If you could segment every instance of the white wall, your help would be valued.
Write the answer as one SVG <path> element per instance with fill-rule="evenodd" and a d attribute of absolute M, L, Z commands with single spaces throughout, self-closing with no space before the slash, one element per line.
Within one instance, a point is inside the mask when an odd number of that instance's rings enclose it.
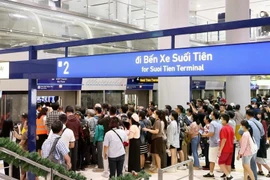
<path fill-rule="evenodd" d="M 226 81 L 226 77 L 224 76 L 196 76 L 191 78 L 193 79 L 191 80 L 200 81 L 224 81 L 225 82 Z"/>

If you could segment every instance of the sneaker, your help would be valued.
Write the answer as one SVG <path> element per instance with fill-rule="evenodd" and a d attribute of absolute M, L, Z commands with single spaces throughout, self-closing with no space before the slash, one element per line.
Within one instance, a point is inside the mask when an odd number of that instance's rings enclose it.
<path fill-rule="evenodd" d="M 105 170 L 100 168 L 96 168 L 92 170 L 94 171 L 92 172 L 103 172 Z"/>
<path fill-rule="evenodd" d="M 188 168 L 185 166 L 180 166 L 176 169 L 179 170 L 186 170 Z"/>
<path fill-rule="evenodd" d="M 226 176 L 225 172 L 222 176 L 219 177 L 221 178 L 225 178 Z"/>
<path fill-rule="evenodd" d="M 264 176 L 264 175 L 263 171 L 259 171 L 258 170 L 257 175 Z"/>
<path fill-rule="evenodd" d="M 212 175 L 209 173 L 205 175 L 203 175 L 203 177 L 210 178 L 214 178 L 215 177 L 213 173 Z"/>
<path fill-rule="evenodd" d="M 155 167 L 154 165 L 150 167 L 149 170 L 151 171 L 155 169 L 156 169 L 156 165 Z"/>
<path fill-rule="evenodd" d="M 230 177 L 226 177 L 223 179 L 228 180 L 232 180 L 233 178 L 231 175 Z"/>
<path fill-rule="evenodd" d="M 105 178 L 109 178 L 109 173 L 107 172 L 103 172 L 101 176 Z"/>

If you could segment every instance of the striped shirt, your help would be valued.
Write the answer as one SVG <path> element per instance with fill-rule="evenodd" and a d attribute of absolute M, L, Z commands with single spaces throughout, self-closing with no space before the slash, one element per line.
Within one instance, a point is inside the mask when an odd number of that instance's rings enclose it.
<path fill-rule="evenodd" d="M 50 132 L 52 123 L 58 120 L 59 120 L 59 116 L 62 114 L 55 110 L 53 111 L 48 113 L 47 116 L 46 125 L 48 129 L 48 132 Z"/>
<path fill-rule="evenodd" d="M 56 145 L 55 150 L 53 153 L 55 157 L 60 163 L 60 164 L 64 164 L 65 163 L 64 156 L 68 154 L 69 153 L 69 149 L 65 146 L 65 144 L 61 138 L 60 138 Z M 59 137 L 61 137 L 57 134 L 52 134 L 52 136 L 48 139 L 46 139 L 42 146 L 42 156 L 43 158 L 47 158 L 48 157 L 50 152 L 55 139 Z"/>

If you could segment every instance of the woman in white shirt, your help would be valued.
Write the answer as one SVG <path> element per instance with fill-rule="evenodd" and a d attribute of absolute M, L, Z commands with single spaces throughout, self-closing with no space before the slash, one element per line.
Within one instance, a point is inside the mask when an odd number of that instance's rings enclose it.
<path fill-rule="evenodd" d="M 115 173 L 117 170 L 117 177 L 121 176 L 123 171 L 123 167 L 125 158 L 125 150 L 123 142 L 127 142 L 128 138 L 125 131 L 121 129 L 119 129 L 119 119 L 116 117 L 112 117 L 110 120 L 109 128 L 110 130 L 105 134 L 104 143 L 103 141 L 104 149 L 104 159 L 108 158 L 109 162 L 110 176 L 110 178 L 115 177 Z"/>
<path fill-rule="evenodd" d="M 179 148 L 179 134 L 177 122 L 178 117 L 178 113 L 174 111 L 173 111 L 170 116 L 171 122 L 168 126 L 167 131 L 167 149 L 171 150 L 170 151 L 171 157 L 171 165 L 173 165 L 177 163 L 177 150 L 175 149 Z"/>
<path fill-rule="evenodd" d="M 139 116 L 135 113 L 133 113 L 130 119 L 130 123 L 131 125 L 129 131 L 129 151 L 128 172 L 132 172 L 133 171 L 138 172 L 141 170 L 140 167 L 140 129 Z"/>

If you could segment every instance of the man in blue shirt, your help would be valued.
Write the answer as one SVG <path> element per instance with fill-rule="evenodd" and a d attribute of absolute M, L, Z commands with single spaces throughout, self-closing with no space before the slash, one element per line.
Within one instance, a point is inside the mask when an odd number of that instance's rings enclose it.
<path fill-rule="evenodd" d="M 265 133 L 264 133 L 262 124 L 257 120 L 254 118 L 255 114 L 254 110 L 252 109 L 248 109 L 246 112 L 246 118 L 253 131 L 253 136 L 256 142 L 258 148 L 260 148 L 260 140 L 262 136 L 264 136 Z M 256 180 L 257 180 L 257 171 L 256 160 L 257 154 L 258 153 L 254 154 L 251 160 L 250 165 L 254 175 L 255 179 Z M 241 127 L 238 132 L 241 136 L 243 134 L 243 130 Z M 260 130 L 261 128 L 262 130 L 262 131 Z"/>
<path fill-rule="evenodd" d="M 222 125 L 218 119 L 219 118 L 219 114 L 218 111 L 215 110 L 211 113 L 210 118 L 212 120 L 209 127 L 209 132 L 206 134 L 201 135 L 204 137 L 208 137 L 209 139 L 209 153 L 210 171 L 208 174 L 202 176 L 205 178 L 214 178 L 214 171 L 215 163 L 218 157 L 219 146 L 220 140 L 220 131 L 222 127 Z"/>
<path fill-rule="evenodd" d="M 48 158 L 50 154 L 50 152 L 53 147 L 52 147 L 56 139 L 61 137 L 63 130 L 63 124 L 60 120 L 53 122 L 51 128 L 53 132 L 53 134 L 50 138 L 46 139 L 42 146 L 42 157 L 44 158 Z M 57 160 L 59 164 L 63 165 L 67 165 L 67 168 L 70 169 L 71 167 L 71 162 L 69 154 L 69 150 L 65 145 L 65 144 L 62 139 L 59 139 L 55 146 L 54 152 L 51 153 L 53 154 L 55 159 Z"/>

